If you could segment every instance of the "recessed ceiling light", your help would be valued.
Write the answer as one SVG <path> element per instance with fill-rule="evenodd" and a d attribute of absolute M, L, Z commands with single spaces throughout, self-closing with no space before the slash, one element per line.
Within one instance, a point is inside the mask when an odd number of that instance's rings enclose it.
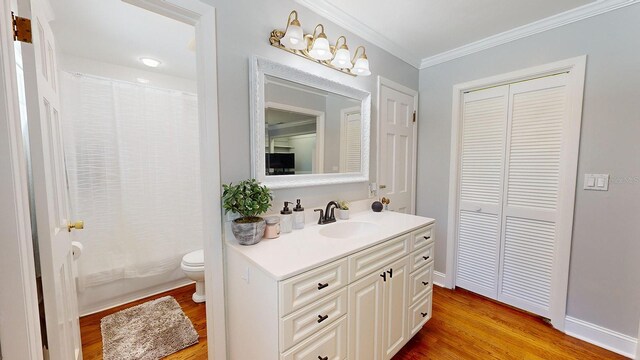
<path fill-rule="evenodd" d="M 150 83 L 149 82 L 149 80 L 144 78 L 137 78 L 137 80 L 136 78 L 137 82 L 144 84 Z"/>
<path fill-rule="evenodd" d="M 144 57 L 143 57 L 139 59 L 144 65 L 155 68 L 156 67 L 158 67 L 161 63 L 160 61 L 155 59 Z"/>

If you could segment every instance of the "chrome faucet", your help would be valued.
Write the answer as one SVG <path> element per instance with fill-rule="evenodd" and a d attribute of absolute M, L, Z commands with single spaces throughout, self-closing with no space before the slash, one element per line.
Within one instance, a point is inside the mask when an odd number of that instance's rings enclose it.
<path fill-rule="evenodd" d="M 334 215 L 335 208 L 339 207 L 338 203 L 335 201 L 330 201 L 327 205 L 324 211 L 321 209 L 315 209 L 314 211 L 318 212 L 319 211 L 320 212 L 320 216 L 318 222 L 319 225 L 332 223 L 336 221 L 335 214 Z"/>

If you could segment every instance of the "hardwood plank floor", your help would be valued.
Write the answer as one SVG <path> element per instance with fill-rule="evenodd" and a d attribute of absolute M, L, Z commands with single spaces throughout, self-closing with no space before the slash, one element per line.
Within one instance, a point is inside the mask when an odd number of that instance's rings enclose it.
<path fill-rule="evenodd" d="M 444 359 L 551 359 L 555 360 L 572 359 L 626 359 L 624 357 L 559 332 L 536 316 L 520 311 L 462 289 L 452 290 L 434 287 L 433 310 L 433 317 L 417 335 L 395 356 L 393 360 Z M 84 317 L 80 319 L 84 359 L 102 359 L 102 345 L 100 329 L 100 318 L 132 306 L 167 295 L 173 296 L 193 323 L 200 336 L 198 344 L 176 353 L 166 358 L 172 360 L 204 360 L 207 356 L 205 304 L 196 304 L 190 298 L 195 289 L 194 284 L 118 307 Z"/>
<path fill-rule="evenodd" d="M 627 359 L 622 356 L 569 336 L 555 329 L 538 317 L 507 306 L 462 289 L 450 290 L 434 286 L 433 309 L 433 317 L 413 339 L 395 356 L 393 360 L 442 359 L 576 359 Z"/>
<path fill-rule="evenodd" d="M 84 360 L 102 359 L 102 342 L 100 326 L 100 319 L 115 312 L 158 298 L 169 295 L 174 297 L 180 305 L 182 309 L 192 322 L 199 335 L 199 343 L 166 357 L 165 359 L 176 360 L 202 360 L 207 358 L 206 310 L 205 309 L 205 303 L 198 304 L 192 301 L 191 297 L 195 290 L 195 284 L 169 291 L 127 304 L 114 308 L 80 318 L 83 356 Z"/>

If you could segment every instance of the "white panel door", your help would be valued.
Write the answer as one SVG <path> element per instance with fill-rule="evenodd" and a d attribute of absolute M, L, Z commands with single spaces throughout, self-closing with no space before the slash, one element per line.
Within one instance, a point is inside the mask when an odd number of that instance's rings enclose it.
<path fill-rule="evenodd" d="M 383 340 L 382 342 L 384 359 L 390 359 L 405 345 L 408 340 L 407 312 L 409 303 L 408 299 L 409 293 L 409 257 L 405 257 L 383 269 L 388 273 L 385 282 L 383 309 Z"/>
<path fill-rule="evenodd" d="M 380 136 L 380 160 L 379 164 L 380 168 L 380 197 L 384 196 L 390 199 L 389 210 L 405 213 L 411 213 L 415 212 L 414 187 L 415 178 L 414 167 L 414 139 L 416 128 L 413 118 L 415 109 L 414 97 L 384 85 L 380 85 L 380 122 L 379 126 Z"/>
<path fill-rule="evenodd" d="M 502 203 L 502 187 L 507 119 L 509 85 L 486 89 L 464 94 L 462 114 L 462 147 L 460 163 L 460 177 L 456 274 L 456 285 L 474 292 L 493 298 L 497 298 L 500 242 L 500 226 Z"/>
<path fill-rule="evenodd" d="M 501 273 L 498 300 L 549 318 L 558 208 L 561 173 L 570 170 L 562 168 L 564 127 L 567 116 L 567 73 L 514 84 L 510 86 L 508 135 L 502 228 Z"/>
<path fill-rule="evenodd" d="M 384 285 L 383 279 L 378 271 L 350 285 L 349 286 L 349 311 L 348 315 L 349 327 L 348 341 L 349 351 L 348 358 L 352 360 L 378 360 L 382 359 L 382 346 L 381 342 L 383 329 L 383 307 Z"/>
<path fill-rule="evenodd" d="M 25 64 L 25 88 L 27 96 L 27 102 L 38 235 L 49 351 L 51 359 L 82 359 L 75 281 L 72 265 L 71 237 L 67 229 L 69 221 L 69 211 L 66 176 L 62 138 L 62 132 L 55 41 L 49 23 L 47 4 L 40 0 L 21 0 L 21 6 L 31 9 L 33 47 L 23 45 L 23 60 Z"/>

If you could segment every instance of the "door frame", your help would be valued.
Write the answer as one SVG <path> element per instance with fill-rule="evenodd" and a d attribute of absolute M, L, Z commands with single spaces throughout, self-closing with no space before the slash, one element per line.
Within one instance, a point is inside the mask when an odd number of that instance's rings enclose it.
<path fill-rule="evenodd" d="M 456 286 L 457 235 L 459 202 L 459 186 L 462 122 L 462 109 L 464 93 L 471 91 L 514 83 L 566 72 L 570 75 L 567 83 L 569 104 L 568 109 L 569 127 L 567 128 L 569 136 L 563 146 L 570 164 L 569 168 L 574 170 L 562 175 L 559 182 L 560 195 L 558 205 L 559 219 L 556 223 L 556 242 L 554 252 L 551 292 L 550 307 L 552 326 L 564 332 L 565 322 L 570 258 L 577 174 L 577 168 L 586 64 L 587 55 L 584 55 L 555 62 L 454 85 L 453 90 L 449 191 L 445 287 L 452 289 Z"/>
<path fill-rule="evenodd" d="M 418 125 L 419 113 L 419 93 L 418 91 L 405 86 L 383 77 L 379 75 L 377 79 L 376 119 L 377 123 L 375 127 L 376 131 L 376 182 L 379 187 L 380 183 L 381 166 L 381 155 L 380 151 L 381 137 L 381 133 L 380 129 L 381 125 L 381 115 L 380 111 L 381 105 L 381 87 L 385 86 L 397 91 L 413 97 L 414 101 L 414 110 L 416 113 L 416 119 L 413 138 L 413 160 L 411 165 L 412 173 L 412 181 L 411 214 L 416 214 L 416 208 L 417 174 Z M 376 187 L 376 197 L 380 189 Z"/>
<path fill-rule="evenodd" d="M 9 177 L 1 182 L 0 195 L 8 200 L 0 202 L 2 213 L 8 215 L 0 217 L 0 229 L 2 238 L 15 239 L 15 243 L 3 241 L 0 253 L 0 287 L 17 289 L 10 294 L 0 291 L 0 337 L 12 340 L 2 343 L 2 355 L 7 358 L 42 359 L 42 351 L 35 279 L 35 269 L 31 236 L 25 160 L 20 127 L 13 41 L 11 22 L 3 21 L 0 31 L 0 83 L 4 90 L 0 100 L 0 111 L 7 122 L 0 122 L 0 129 L 4 129 L 0 138 L 0 170 Z M 226 310 L 223 256 L 222 214 L 220 204 L 220 179 L 217 72 L 215 7 L 196 0 L 125 0 L 131 4 L 194 26 L 197 44 L 202 44 L 196 51 L 198 82 L 198 101 L 200 136 L 200 149 L 203 203 L 204 233 L 205 276 L 207 317 L 208 359 L 226 359 Z M 3 2 L 0 13 L 3 19 L 9 19 L 11 15 L 10 2 Z"/>
<path fill-rule="evenodd" d="M 279 110 L 288 111 L 314 116 L 316 117 L 316 166 L 319 172 L 320 173 L 324 173 L 324 156 L 325 120 L 325 112 L 301 107 L 269 101 L 265 102 L 265 109 L 271 108 Z"/>
<path fill-rule="evenodd" d="M 27 180 L 26 155 L 24 151 L 19 110 L 14 45 L 11 21 L 3 21 L 0 30 L 0 84 L 2 91 L 0 97 L 0 124 L 0 174 L 3 174 L 0 180 L 0 236 L 0 289 L 14 289 L 10 292 L 0 290 L 0 342 L 2 338 L 2 357 L 21 359 L 43 359 L 36 285 L 35 264 L 32 239 Z M 13 1 L 3 1 L 0 10 L 0 17 L 5 20 L 10 20 Z"/>

